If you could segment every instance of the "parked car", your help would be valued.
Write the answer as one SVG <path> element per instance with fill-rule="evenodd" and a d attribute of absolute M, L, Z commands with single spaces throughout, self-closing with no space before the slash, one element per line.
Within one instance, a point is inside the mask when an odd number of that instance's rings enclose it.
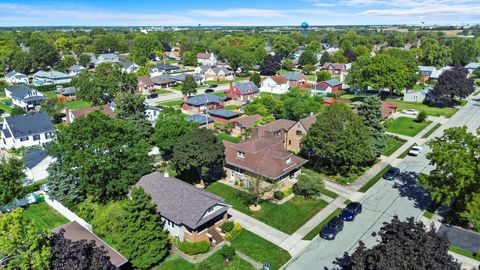
<path fill-rule="evenodd" d="M 205 90 L 205 93 L 210 93 L 214 92 L 214 90 L 210 88 L 209 88 Z"/>
<path fill-rule="evenodd" d="M 340 216 L 341 216 L 344 221 L 353 221 L 357 215 L 361 213 L 362 211 L 362 207 L 361 203 L 357 202 L 351 202 L 353 203 L 349 203 L 342 211 Z"/>
<path fill-rule="evenodd" d="M 400 173 L 400 169 L 395 167 L 391 167 L 383 176 L 383 178 L 386 180 L 394 180 Z"/>
<path fill-rule="evenodd" d="M 422 147 L 418 146 L 414 146 L 409 150 L 408 154 L 412 156 L 418 156 L 422 149 Z"/>
<path fill-rule="evenodd" d="M 341 231 L 343 230 L 344 223 L 342 218 L 338 216 L 337 216 L 333 218 L 321 229 L 319 236 L 323 238 L 329 240 L 334 240 L 336 235 Z"/>
<path fill-rule="evenodd" d="M 158 94 L 154 93 L 150 93 L 152 94 L 147 95 L 147 99 L 151 99 L 159 97 L 158 96 Z"/>
<path fill-rule="evenodd" d="M 215 88 L 219 86 L 217 84 L 213 84 L 209 86 L 213 88 Z"/>
<path fill-rule="evenodd" d="M 402 110 L 403 115 L 404 114 L 411 115 L 418 115 L 419 113 L 419 111 L 414 109 L 405 109 L 407 110 Z"/>

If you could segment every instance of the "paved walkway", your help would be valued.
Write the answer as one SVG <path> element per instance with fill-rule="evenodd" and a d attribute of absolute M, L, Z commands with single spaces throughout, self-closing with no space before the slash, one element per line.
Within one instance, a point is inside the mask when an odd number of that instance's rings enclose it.
<path fill-rule="evenodd" d="M 261 269 L 263 268 L 263 264 L 252 259 L 243 253 L 239 251 L 235 251 L 235 252 L 237 256 L 251 264 L 256 269 Z"/>

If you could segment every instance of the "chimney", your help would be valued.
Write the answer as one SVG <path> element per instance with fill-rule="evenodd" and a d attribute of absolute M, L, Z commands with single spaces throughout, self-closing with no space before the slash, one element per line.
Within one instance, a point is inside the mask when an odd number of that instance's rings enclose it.
<path fill-rule="evenodd" d="M 187 95 L 183 95 L 183 102 L 187 102 L 188 100 L 188 96 Z"/>
<path fill-rule="evenodd" d="M 165 170 L 164 173 L 164 177 L 169 177 L 169 173 L 168 170 Z"/>
<path fill-rule="evenodd" d="M 65 116 L 66 121 L 65 119 L 65 124 L 68 125 L 71 123 L 70 116 L 70 109 L 67 107 L 65 107 L 65 111 L 66 117 Z"/>

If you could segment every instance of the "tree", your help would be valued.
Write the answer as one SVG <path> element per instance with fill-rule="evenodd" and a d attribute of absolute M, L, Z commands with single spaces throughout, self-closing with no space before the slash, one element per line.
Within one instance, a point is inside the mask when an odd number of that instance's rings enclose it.
<path fill-rule="evenodd" d="M 332 76 L 328 71 L 324 70 L 320 70 L 320 71 L 316 73 L 316 79 L 317 83 L 320 82 L 322 82 L 328 80 L 332 78 Z"/>
<path fill-rule="evenodd" d="M 10 115 L 20 115 L 28 113 L 22 108 L 20 107 L 13 107 L 11 112 Z"/>
<path fill-rule="evenodd" d="M 245 114 L 250 115 L 259 114 L 263 116 L 268 116 L 272 114 L 274 110 L 276 105 L 276 101 L 270 96 L 266 96 L 259 98 L 255 99 L 244 107 L 244 110 Z"/>
<path fill-rule="evenodd" d="M 480 176 L 480 170 L 477 169 L 480 162 L 480 131 L 475 135 L 469 132 L 466 127 L 458 127 L 445 130 L 443 135 L 432 140 L 428 144 L 432 151 L 427 153 L 427 157 L 435 168 L 431 171 L 429 175 L 420 175 L 419 182 L 424 189 L 429 191 L 433 202 L 439 204 L 449 206 L 457 213 L 468 215 L 467 205 L 471 204 L 475 201 L 473 195 L 480 193 L 480 188 L 478 184 L 478 180 Z"/>
<path fill-rule="evenodd" d="M 32 68 L 32 61 L 29 53 L 18 50 L 13 54 L 9 63 L 12 69 L 18 72 L 29 74 Z"/>
<path fill-rule="evenodd" d="M 126 121 L 111 118 L 100 112 L 93 112 L 85 117 L 78 118 L 71 124 L 58 132 L 57 139 L 49 148 L 53 155 L 62 162 L 62 171 L 70 175 L 79 176 L 79 188 L 83 194 L 92 195 L 96 201 L 104 202 L 110 199 L 121 198 L 128 192 L 128 188 L 142 176 L 151 170 L 151 159 L 148 155 L 150 148 L 149 144 L 144 140 L 143 135 Z"/>
<path fill-rule="evenodd" d="M 423 64 L 427 65 L 440 66 L 444 66 L 449 63 L 450 63 L 451 59 L 451 49 L 444 45 L 440 45 L 436 39 L 432 38 L 424 38 L 420 47 L 421 51 L 420 59 Z"/>
<path fill-rule="evenodd" d="M 75 175 L 71 172 L 64 171 L 62 170 L 63 166 L 60 162 L 62 161 L 57 160 L 49 166 L 47 170 L 49 175 L 47 184 L 48 188 L 48 193 L 49 197 L 56 200 L 60 202 L 67 207 L 71 207 L 82 201 L 86 197 L 79 191 L 79 183 L 80 185 L 79 177 Z"/>
<path fill-rule="evenodd" d="M 296 47 L 295 41 L 293 39 L 286 35 L 276 35 L 272 41 L 272 48 L 276 55 L 280 57 L 280 59 L 283 59 L 287 57 L 294 52 L 294 51 Z"/>
<path fill-rule="evenodd" d="M 274 56 L 270 55 L 266 55 L 261 65 L 260 66 L 260 74 L 265 76 L 269 76 L 276 75 L 276 74 L 281 68 L 281 59 L 280 57 L 276 55 Z"/>
<path fill-rule="evenodd" d="M 131 199 L 125 203 L 125 210 L 126 214 L 122 224 L 120 238 L 117 245 L 120 252 L 130 260 L 135 267 L 144 269 L 149 268 L 158 263 L 168 255 L 168 235 L 164 230 L 164 222 L 157 211 L 157 206 L 152 202 L 152 198 L 140 187 L 133 187 L 130 193 Z"/>
<path fill-rule="evenodd" d="M 145 66 L 141 66 L 135 73 L 137 77 L 140 76 L 150 76 L 150 74 L 148 69 L 149 68 Z"/>
<path fill-rule="evenodd" d="M 184 79 L 182 83 L 182 87 L 181 91 L 183 95 L 189 96 L 193 94 L 196 94 L 197 92 L 196 87 L 197 89 L 197 84 L 193 75 L 189 74 L 187 74 Z"/>
<path fill-rule="evenodd" d="M 473 78 L 467 78 L 468 72 L 464 67 L 457 66 L 452 69 L 446 71 L 441 74 L 436 85 L 434 86 L 433 93 L 435 101 L 439 101 L 443 103 L 449 104 L 453 104 L 456 98 L 465 98 L 469 96 L 475 90 Z"/>
<path fill-rule="evenodd" d="M 315 71 L 315 66 L 311 65 L 312 64 L 308 64 L 304 66 L 303 67 L 302 71 L 306 74 L 308 74 L 306 75 L 313 73 L 311 72 Z"/>
<path fill-rule="evenodd" d="M 444 269 L 461 269 L 460 265 L 448 252 L 449 242 L 446 236 L 437 234 L 434 228 L 427 230 L 421 221 L 415 221 L 413 217 L 409 218 L 405 221 L 401 221 L 395 216 L 390 223 L 385 223 L 378 233 L 381 239 L 380 243 L 368 249 L 362 241 L 357 248 L 342 267 L 344 269 Z"/>
<path fill-rule="evenodd" d="M 260 75 L 258 73 L 254 72 L 253 72 L 250 77 L 250 81 L 251 81 L 258 87 L 260 87 L 261 79 Z"/>
<path fill-rule="evenodd" d="M 254 59 L 255 57 L 253 53 L 248 51 L 248 49 L 243 46 L 227 46 L 221 51 L 221 55 L 226 59 L 227 59 L 230 66 L 235 75 L 239 67 L 242 67 L 244 71 L 250 69 L 253 65 Z"/>
<path fill-rule="evenodd" d="M 427 117 L 427 115 L 425 111 L 423 110 L 421 111 L 420 111 L 416 118 L 416 121 L 420 123 L 425 121 Z"/>
<path fill-rule="evenodd" d="M 473 40 L 457 38 L 453 40 L 451 47 L 450 45 L 451 51 L 452 64 L 464 66 L 471 62 L 475 60 L 478 55 L 479 50 L 475 44 Z"/>
<path fill-rule="evenodd" d="M 94 241 L 87 242 L 86 240 L 73 241 L 65 238 L 63 229 L 58 233 L 53 234 L 50 238 L 51 248 L 50 269 L 55 270 L 71 269 L 92 270 L 102 269 L 103 270 L 115 270 L 116 268 L 111 262 L 106 250 L 103 246 L 98 247 Z"/>
<path fill-rule="evenodd" d="M 289 71 L 291 71 L 295 68 L 295 64 L 293 63 L 291 59 L 288 59 L 284 60 L 282 64 L 283 68 Z"/>
<path fill-rule="evenodd" d="M 189 51 L 188 51 L 184 53 L 182 57 L 182 62 L 184 66 L 197 66 L 198 64 L 197 58 L 195 54 L 193 52 Z"/>
<path fill-rule="evenodd" d="M 154 138 L 155 144 L 164 155 L 171 155 L 175 142 L 194 127 L 193 123 L 184 120 L 184 117 L 177 113 L 171 114 L 162 112 L 157 119 L 155 126 L 154 133 Z"/>
<path fill-rule="evenodd" d="M 65 56 L 63 60 L 62 60 L 56 65 L 56 69 L 63 71 L 69 70 L 68 69 L 68 68 L 77 63 L 74 57 L 70 55 L 66 55 L 68 56 Z"/>
<path fill-rule="evenodd" d="M 306 49 L 309 50 L 311 50 L 313 52 L 320 52 L 322 48 L 320 42 L 316 40 L 315 40 L 311 42 L 307 45 Z"/>
<path fill-rule="evenodd" d="M 155 56 L 156 52 L 162 47 L 162 51 L 163 50 L 162 46 L 154 36 L 150 35 L 141 35 L 137 36 L 134 40 L 134 45 L 132 51 L 132 56 L 135 62 L 143 66 L 151 57 Z"/>
<path fill-rule="evenodd" d="M 381 99 L 377 96 L 372 95 L 365 98 L 362 104 L 358 108 L 358 115 L 362 117 L 364 125 L 366 126 L 370 134 L 372 141 L 372 150 L 375 157 L 379 157 L 382 153 L 385 147 L 386 142 L 386 138 L 383 125 L 382 123 L 384 119 L 381 110 Z"/>
<path fill-rule="evenodd" d="M 343 55 L 344 51 L 342 50 L 337 50 L 333 55 L 331 60 L 335 63 L 348 63 L 348 58 Z"/>
<path fill-rule="evenodd" d="M 11 203 L 14 199 L 21 198 L 24 194 L 24 190 L 23 186 L 24 182 L 26 176 L 23 171 L 24 166 L 21 160 L 14 158 L 4 159 L 6 158 L 0 158 L 0 186 L 2 187 L 0 190 L 0 205 L 7 205 Z"/>
<path fill-rule="evenodd" d="M 403 63 L 407 68 L 408 72 L 407 81 L 407 87 L 413 87 L 417 82 L 420 76 L 419 77 L 418 70 L 418 66 L 419 64 L 417 59 L 416 54 L 410 51 L 400 50 L 402 49 L 392 48 L 394 49 L 389 49 L 384 52 L 384 53 L 396 58 L 397 59 Z"/>
<path fill-rule="evenodd" d="M 38 39 L 33 42 L 30 47 L 29 53 L 33 62 L 33 66 L 41 69 L 45 69 L 49 67 L 53 67 L 60 59 L 60 55 L 57 50 L 53 45 L 42 39 Z"/>
<path fill-rule="evenodd" d="M 281 96 L 279 104 L 278 102 L 273 109 L 273 113 L 277 119 L 287 119 L 297 121 L 303 118 L 308 116 L 312 113 L 320 112 L 323 108 L 323 98 L 319 96 L 312 97 L 310 91 L 306 89 L 295 88 L 290 89 L 288 93 Z M 271 108 L 269 104 L 265 104 L 266 108 Z M 276 102 L 272 99 L 273 101 L 272 105 Z"/>
<path fill-rule="evenodd" d="M 120 200 L 111 201 L 104 205 L 94 210 L 93 218 L 89 221 L 92 226 L 95 233 L 97 235 L 108 243 L 109 243 L 113 246 L 117 246 L 119 238 L 122 233 L 122 225 L 125 219 L 126 213 L 125 204 L 128 198 Z"/>
<path fill-rule="evenodd" d="M 117 38 L 114 34 L 105 34 L 107 35 L 103 35 L 99 36 L 95 39 L 94 46 L 95 53 L 99 54 L 100 53 L 111 53 L 119 50 L 120 48 L 120 43 Z"/>
<path fill-rule="evenodd" d="M 34 225 L 31 220 L 24 215 L 22 208 L 18 208 L 7 214 L 0 214 L 0 251 L 0 265 L 7 270 L 25 269 L 34 270 L 43 270 L 49 268 L 50 247 L 47 238 L 46 232 L 38 230 Z"/>
<path fill-rule="evenodd" d="M 332 59 L 329 53 L 325 51 L 322 55 L 321 59 L 320 60 L 320 64 L 323 65 L 324 63 L 331 62 L 332 60 Z"/>
<path fill-rule="evenodd" d="M 460 217 L 466 220 L 472 225 L 474 230 L 478 232 L 479 230 L 480 232 L 480 195 L 477 191 L 477 193 L 472 194 L 472 196 L 468 202 L 466 203 L 465 210 L 464 212 L 460 213 Z"/>
<path fill-rule="evenodd" d="M 146 115 L 145 113 L 147 105 L 144 103 L 145 97 L 139 94 L 134 94 L 127 92 L 125 93 L 120 93 L 115 97 L 116 111 L 115 109 L 116 116 L 120 119 L 136 119 L 134 120 L 146 119 Z"/>
<path fill-rule="evenodd" d="M 366 46 L 362 45 L 357 45 L 359 46 L 354 47 L 353 51 L 355 55 L 355 59 L 356 58 L 363 56 L 369 56 L 370 52 L 370 51 Z"/>
<path fill-rule="evenodd" d="M 350 107 L 342 103 L 333 103 L 326 111 L 319 114 L 316 121 L 309 130 L 307 134 L 302 141 L 302 153 L 310 159 L 315 165 L 316 169 L 332 173 L 347 173 L 372 162 L 374 158 L 372 147 L 372 140 L 368 131 L 361 118 L 353 113 Z"/>
<path fill-rule="evenodd" d="M 179 173 L 182 180 L 199 182 L 203 183 L 209 180 L 217 179 L 223 175 L 224 153 L 224 147 L 222 142 L 215 136 L 211 130 L 205 129 L 194 128 L 179 138 L 177 140 L 173 147 L 173 156 L 171 160 L 174 169 Z"/>
<path fill-rule="evenodd" d="M 230 245 L 226 244 L 221 248 L 221 252 L 222 256 L 227 263 L 231 261 L 235 255 L 235 249 Z"/>
<path fill-rule="evenodd" d="M 318 175 L 311 171 L 307 170 L 303 170 L 301 174 L 297 178 L 297 182 L 293 188 L 295 194 L 306 197 L 320 196 L 324 188 L 324 183 L 322 179 Z"/>
<path fill-rule="evenodd" d="M 308 64 L 313 65 L 314 65 L 317 63 L 317 59 L 313 51 L 309 50 L 305 50 L 300 56 L 298 60 L 298 64 L 302 66 L 304 66 Z"/>
<path fill-rule="evenodd" d="M 83 66 L 84 67 L 88 67 L 91 61 L 91 57 L 89 55 L 85 54 L 81 54 L 79 57 L 79 64 Z"/>

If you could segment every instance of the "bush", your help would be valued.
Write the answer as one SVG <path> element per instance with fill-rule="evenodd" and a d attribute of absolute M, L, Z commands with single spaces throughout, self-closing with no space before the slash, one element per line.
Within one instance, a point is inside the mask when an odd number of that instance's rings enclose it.
<path fill-rule="evenodd" d="M 209 242 L 205 241 L 197 242 L 194 243 L 186 241 L 182 241 L 178 246 L 181 251 L 189 255 L 193 255 L 202 254 L 208 252 L 210 248 L 210 246 Z"/>
<path fill-rule="evenodd" d="M 427 116 L 426 112 L 422 110 L 422 112 L 421 110 L 417 116 L 416 121 L 420 123 L 425 121 L 427 117 Z"/>
<path fill-rule="evenodd" d="M 274 194 L 274 198 L 278 200 L 282 200 L 284 197 L 284 193 L 280 191 L 275 191 Z"/>
<path fill-rule="evenodd" d="M 226 240 L 229 241 L 234 238 L 239 234 L 242 229 L 240 223 L 236 222 L 234 222 L 234 226 L 232 230 L 231 231 L 226 233 L 225 236 Z"/>
<path fill-rule="evenodd" d="M 223 233 L 229 232 L 233 230 L 234 226 L 234 223 L 231 221 L 227 221 L 227 222 L 222 225 L 221 224 L 221 229 Z"/>
<path fill-rule="evenodd" d="M 284 189 L 283 192 L 284 197 L 286 197 L 292 194 L 293 192 L 293 187 L 291 187 Z"/>
<path fill-rule="evenodd" d="M 221 249 L 221 254 L 226 261 L 230 261 L 235 255 L 235 250 L 232 246 L 228 245 L 224 245 Z"/>

